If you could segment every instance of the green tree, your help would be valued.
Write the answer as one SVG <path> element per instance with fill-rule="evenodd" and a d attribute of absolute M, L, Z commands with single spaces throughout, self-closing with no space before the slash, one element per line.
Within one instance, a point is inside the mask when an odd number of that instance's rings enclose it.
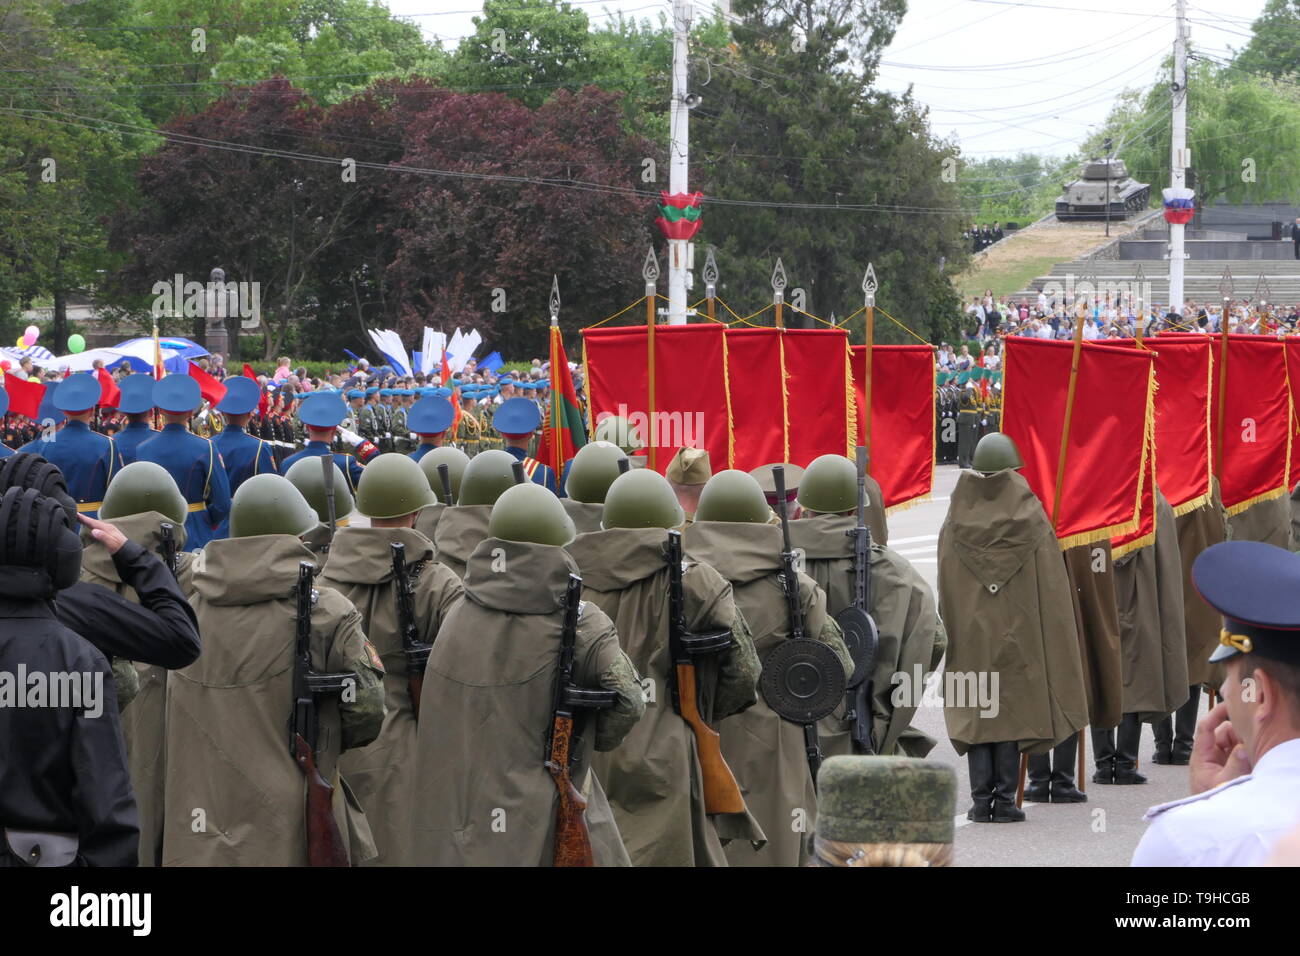
<path fill-rule="evenodd" d="M 1288 75 L 1295 76 L 1300 68 L 1300 0 L 1267 0 L 1264 10 L 1252 25 L 1252 38 L 1236 60 L 1237 65 L 1246 70 L 1280 77 Z"/>

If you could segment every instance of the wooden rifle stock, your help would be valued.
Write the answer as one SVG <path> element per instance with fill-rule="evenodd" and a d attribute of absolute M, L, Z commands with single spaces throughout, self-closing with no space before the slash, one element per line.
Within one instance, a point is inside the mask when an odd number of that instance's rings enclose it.
<path fill-rule="evenodd" d="M 320 774 L 311 748 L 300 733 L 295 738 L 295 759 L 306 780 L 307 785 L 306 808 L 306 830 L 308 857 L 308 865 L 314 867 L 345 867 L 349 865 L 347 848 L 332 810 L 333 788 Z"/>
<path fill-rule="evenodd" d="M 573 717 L 556 714 L 553 721 L 550 758 L 545 764 L 556 786 L 559 796 L 556 816 L 553 855 L 553 866 L 558 867 L 594 867 L 594 857 L 584 813 L 587 805 L 585 800 L 573 783 L 570 772 L 570 749 L 574 726 Z"/>
<path fill-rule="evenodd" d="M 420 698 L 422 693 L 423 677 L 423 672 L 419 673 L 411 672 L 408 676 L 408 691 L 411 701 L 413 716 L 417 722 L 419 718 L 420 704 Z"/>
<path fill-rule="evenodd" d="M 694 664 L 676 664 L 675 670 L 680 706 L 680 715 L 691 728 L 695 738 L 697 754 L 701 768 L 703 796 L 706 814 L 733 813 L 744 813 L 746 805 L 738 784 L 721 751 L 720 734 L 705 722 L 698 710 L 696 679 Z"/>

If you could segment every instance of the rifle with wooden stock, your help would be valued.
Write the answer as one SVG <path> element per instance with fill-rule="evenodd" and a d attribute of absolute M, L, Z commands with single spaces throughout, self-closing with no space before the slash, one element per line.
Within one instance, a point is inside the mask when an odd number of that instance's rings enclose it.
<path fill-rule="evenodd" d="M 570 574 L 565 600 L 563 630 L 553 697 L 552 718 L 545 751 L 545 766 L 555 783 L 559 796 L 556 814 L 553 865 L 557 867 L 594 867 L 594 858 L 585 817 L 586 801 L 573 782 L 572 771 L 581 754 L 581 742 L 575 727 L 577 711 L 607 709 L 613 707 L 617 699 L 616 691 L 578 687 L 573 681 L 575 645 L 581 598 L 582 581 L 578 575 Z"/>
<path fill-rule="evenodd" d="M 291 755 L 306 779 L 306 826 L 308 865 L 313 867 L 348 866 L 348 850 L 332 811 L 333 786 L 320 774 L 316 759 L 319 728 L 318 697 L 328 694 L 340 694 L 356 680 L 352 672 L 322 673 L 311 670 L 311 610 L 318 596 L 312 585 L 315 568 L 311 562 L 300 562 L 299 578 L 296 588 L 297 616 L 293 679 L 294 706 L 290 723 L 289 744 Z"/>
<path fill-rule="evenodd" d="M 692 633 L 687 626 L 683 585 L 684 574 L 680 531 L 669 531 L 666 551 L 669 570 L 669 640 L 670 662 L 669 679 L 673 708 L 692 729 L 701 770 L 702 788 L 706 814 L 744 813 L 745 802 L 737 782 L 721 751 L 719 733 L 705 721 L 699 710 L 697 676 L 695 659 L 700 656 L 722 653 L 733 645 L 730 628 L 702 633 Z"/>
<path fill-rule="evenodd" d="M 418 722 L 424 672 L 432 645 L 421 641 L 415 618 L 414 605 L 414 590 L 405 558 L 405 544 L 398 542 L 390 544 L 398 624 L 408 669 L 408 688 L 414 717 Z"/>

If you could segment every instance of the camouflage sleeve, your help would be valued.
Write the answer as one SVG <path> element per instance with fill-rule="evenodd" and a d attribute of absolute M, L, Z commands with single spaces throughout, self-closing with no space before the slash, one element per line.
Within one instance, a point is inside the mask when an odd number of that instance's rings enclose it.
<path fill-rule="evenodd" d="M 323 618 L 331 611 L 335 611 L 331 616 L 336 622 L 328 641 L 327 667 L 332 672 L 350 671 L 356 678 L 355 693 L 345 693 L 340 701 L 341 749 L 345 751 L 367 745 L 378 738 L 386 711 L 383 677 L 385 672 L 379 655 L 364 633 L 361 615 L 347 599 L 333 589 L 321 588 L 319 603 Z"/>
<path fill-rule="evenodd" d="M 713 715 L 716 720 L 739 713 L 747 709 L 757 701 L 757 686 L 761 671 L 761 663 L 756 652 L 751 632 L 740 609 L 736 607 L 732 630 L 733 645 L 721 658 Z"/>
<path fill-rule="evenodd" d="M 112 671 L 119 715 L 135 697 L 139 690 L 139 678 L 138 673 L 131 661 L 116 658 L 112 659 Z"/>
<path fill-rule="evenodd" d="M 584 602 L 579 628 L 579 641 L 586 635 L 587 648 L 582 670 L 602 688 L 616 692 L 616 702 L 612 708 L 596 711 L 594 745 L 596 751 L 609 751 L 618 746 L 645 712 L 645 702 L 640 677 L 633 663 L 621 649 L 613 623 L 594 603 Z"/>

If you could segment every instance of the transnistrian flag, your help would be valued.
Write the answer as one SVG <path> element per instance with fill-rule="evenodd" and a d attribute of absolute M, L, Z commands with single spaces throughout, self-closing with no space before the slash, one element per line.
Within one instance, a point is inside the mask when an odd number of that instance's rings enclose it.
<path fill-rule="evenodd" d="M 550 385 L 551 395 L 550 410 L 537 453 L 538 460 L 550 465 L 554 470 L 557 483 L 561 480 L 563 464 L 574 456 L 587 442 L 581 410 L 573 383 L 559 328 L 553 324 L 550 329 Z"/>

